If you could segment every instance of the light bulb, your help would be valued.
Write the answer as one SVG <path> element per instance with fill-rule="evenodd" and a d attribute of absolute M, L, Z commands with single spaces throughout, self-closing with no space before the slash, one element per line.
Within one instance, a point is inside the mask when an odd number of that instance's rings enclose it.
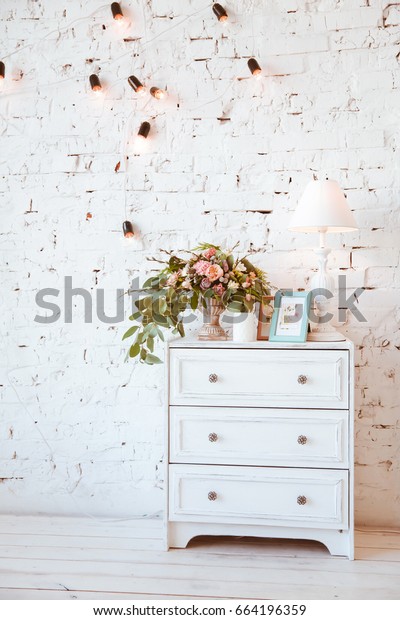
<path fill-rule="evenodd" d="M 165 98 L 166 97 L 166 93 L 164 90 L 157 87 L 152 87 L 150 90 L 150 94 L 155 98 L 158 100 L 161 100 Z"/>
<path fill-rule="evenodd" d="M 142 139 L 147 139 L 148 136 L 151 128 L 150 123 L 146 121 L 145 121 L 141 123 L 137 136 Z"/>
<path fill-rule="evenodd" d="M 91 74 L 89 78 L 91 88 L 94 93 L 99 94 L 102 90 L 102 86 L 98 76 L 95 74 Z"/>
<path fill-rule="evenodd" d="M 124 237 L 128 239 L 134 237 L 134 232 L 132 223 L 129 221 L 124 221 L 123 224 L 123 231 Z"/>
<path fill-rule="evenodd" d="M 141 95 L 145 94 L 146 90 L 144 86 L 136 76 L 132 75 L 128 77 L 128 82 L 135 92 Z"/>
<path fill-rule="evenodd" d="M 254 77 L 258 78 L 261 76 L 262 70 L 258 62 L 255 58 L 250 58 L 247 63 L 250 71 Z"/>
<path fill-rule="evenodd" d="M 228 19 L 228 15 L 226 11 L 219 3 L 215 3 L 212 8 L 214 13 L 219 21 L 223 23 L 224 22 Z"/>
<path fill-rule="evenodd" d="M 124 19 L 124 18 L 120 4 L 117 2 L 113 2 L 111 5 L 111 9 L 113 17 L 115 20 L 121 23 Z"/>

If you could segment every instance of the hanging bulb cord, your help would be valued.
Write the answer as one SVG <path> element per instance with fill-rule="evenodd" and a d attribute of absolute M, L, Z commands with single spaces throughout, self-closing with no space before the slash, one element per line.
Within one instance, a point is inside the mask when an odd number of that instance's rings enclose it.
<path fill-rule="evenodd" d="M 31 43 L 17 49 L 2 57 L 2 61 L 14 55 L 27 49 L 33 49 L 47 39 L 51 34 L 58 33 L 60 34 L 67 31 L 77 23 L 86 21 L 104 9 L 109 7 L 109 5 L 102 5 L 89 15 L 84 17 L 78 18 L 69 23 L 63 29 L 56 29 L 48 33 L 43 37 L 34 43 Z M 143 51 L 155 41 L 173 29 L 177 28 L 190 19 L 210 8 L 208 4 L 197 11 L 187 16 L 179 22 L 164 30 L 156 35 L 151 39 L 142 43 L 138 40 L 136 41 L 138 50 L 136 50 L 137 54 Z M 62 83 L 68 82 L 72 80 L 87 80 L 87 74 L 80 74 L 52 83 L 39 85 L 34 87 L 12 92 L 3 91 L 2 98 L 15 96 L 31 92 L 36 92 L 38 88 L 43 88 L 49 86 L 56 86 Z M 102 62 L 102 67 L 109 67 L 116 63 L 125 57 L 133 55 L 132 48 L 112 60 Z M 130 77 L 127 75 L 112 84 L 116 84 Z"/>
<path fill-rule="evenodd" d="M 1 95 L 2 99 L 29 93 L 36 92 L 41 89 L 55 87 L 73 80 L 87 81 L 87 74 L 77 75 L 50 83 L 43 84 L 33 87 L 11 92 L 4 91 Z M 138 54 L 149 46 L 166 33 L 178 27 L 190 19 L 204 12 L 209 9 L 209 3 L 195 12 L 187 16 L 169 28 L 162 31 L 144 43 L 136 40 L 136 45 L 135 54 Z M 65 32 L 74 25 L 79 22 L 86 21 L 109 6 L 104 5 L 94 11 L 88 16 L 74 20 L 61 29 L 53 30 L 38 41 L 18 49 L 2 58 L 8 58 L 27 48 L 34 48 L 52 34 Z M 188 111 L 193 111 L 211 104 L 223 98 L 236 82 L 234 78 L 223 91 L 223 92 L 216 97 L 199 105 L 188 109 Z M 118 84 L 126 80 L 130 76 L 125 76 L 113 82 L 108 86 L 103 87 L 104 93 L 102 110 L 99 119 L 103 117 L 106 102 L 113 88 Z M 132 49 L 112 60 L 102 63 L 103 66 L 111 66 L 123 58 L 128 55 L 132 55 Z M 87 133 L 82 136 L 86 138 L 90 136 L 96 128 L 97 124 Z M 144 9 L 142 5 L 144 24 L 146 24 Z M 186 65 L 186 61 L 176 68 Z M 147 31 L 145 25 L 145 33 Z"/>
<path fill-rule="evenodd" d="M 20 396 L 11 376 L 13 372 L 27 368 L 37 368 L 37 364 L 33 366 L 22 366 L 6 372 L 9 383 L 21 406 L 30 419 L 34 427 L 49 450 L 49 459 L 52 464 L 57 475 L 56 461 L 53 447 L 44 434 Z M 103 519 L 92 514 L 83 509 L 74 495 L 77 483 L 73 490 L 64 487 L 65 493 L 69 496 L 80 513 L 99 523 L 114 523 L 134 521 L 146 518 L 154 518 L 160 516 L 160 512 L 148 513 L 127 518 Z M 104 5 L 95 10 L 88 16 L 76 19 L 63 28 L 53 30 L 34 43 L 22 47 L 2 57 L 5 60 L 26 49 L 33 49 L 48 38 L 52 34 L 65 32 L 74 25 L 80 22 L 86 21 L 108 6 Z M 37 89 L 54 86 L 74 80 L 87 79 L 87 74 L 68 78 L 52 83 L 39 85 L 29 89 L 24 89 L 11 93 L 3 92 L 2 98 L 24 94 L 28 92 L 37 92 Z M 166 33 L 180 26 L 193 17 L 209 9 L 209 3 L 197 11 L 142 44 L 138 43 L 139 50 L 143 50 Z M 131 124 L 132 118 L 137 109 L 129 115 L 126 125 L 123 146 L 123 158 L 125 170 L 124 181 L 124 192 L 125 214 L 127 210 L 126 199 L 126 187 L 129 168 L 127 153 L 127 132 Z M 192 107 L 189 111 L 196 110 L 200 107 L 208 105 L 221 99 L 236 82 L 236 80 L 232 80 L 224 91 L 218 96 L 200 106 Z M 126 56 L 133 54 L 131 50 L 110 61 L 103 63 L 103 66 L 111 66 Z M 110 93 L 112 88 L 121 81 L 126 80 L 128 75 L 114 82 L 105 89 L 106 95 Z M 100 118 L 104 115 L 106 97 L 105 96 Z M 96 129 L 97 125 L 83 136 L 87 137 Z M 152 117 L 154 119 L 166 113 L 163 112 Z M 131 368 L 133 374 L 135 366 Z M 142 110 L 147 107 L 148 101 Z"/>

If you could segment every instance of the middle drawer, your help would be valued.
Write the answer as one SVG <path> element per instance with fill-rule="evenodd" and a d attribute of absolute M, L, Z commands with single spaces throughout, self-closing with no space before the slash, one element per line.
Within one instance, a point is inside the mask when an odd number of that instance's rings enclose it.
<path fill-rule="evenodd" d="M 336 468 L 346 469 L 348 465 L 348 412 L 343 410 L 311 410 L 210 407 L 170 407 L 170 463 L 243 465 Z"/>

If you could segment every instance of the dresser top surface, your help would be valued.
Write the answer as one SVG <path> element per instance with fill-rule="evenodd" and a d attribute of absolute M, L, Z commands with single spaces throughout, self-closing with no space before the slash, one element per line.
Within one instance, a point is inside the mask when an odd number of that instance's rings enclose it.
<path fill-rule="evenodd" d="M 223 341 L 199 341 L 195 336 L 190 336 L 183 338 L 179 338 L 169 341 L 168 346 L 172 348 L 223 349 L 285 349 L 308 350 L 352 350 L 354 345 L 351 340 L 347 340 L 336 342 L 314 342 L 308 341 L 304 343 L 271 342 L 267 341 L 260 341 L 240 343 L 231 340 Z"/>

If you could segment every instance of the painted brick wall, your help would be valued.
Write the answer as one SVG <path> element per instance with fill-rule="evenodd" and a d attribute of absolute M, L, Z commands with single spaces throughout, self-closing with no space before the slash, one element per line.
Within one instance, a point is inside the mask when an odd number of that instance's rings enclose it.
<path fill-rule="evenodd" d="M 189 0 L 131 0 L 122 4 L 133 23 L 125 30 L 112 22 L 110 8 L 97 1 L 0 0 L 0 58 L 6 62 L 7 79 L 0 94 L 1 324 L 0 512 L 5 513 L 46 513 L 114 518 L 155 513 L 162 509 L 163 369 L 124 362 L 123 323 L 104 323 L 96 317 L 96 292 L 104 289 L 107 311 L 114 312 L 116 288 L 126 289 L 134 276 L 143 276 L 152 265 L 144 260 L 162 248 L 187 248 L 205 239 L 227 245 L 239 239 L 241 249 L 258 250 L 257 260 L 277 286 L 305 287 L 314 260 L 312 249 L 317 240 L 313 236 L 289 233 L 286 228 L 296 201 L 312 174 L 337 179 L 344 189 L 361 230 L 356 233 L 332 237 L 332 267 L 348 277 L 348 287 L 366 287 L 358 306 L 368 320 L 361 325 L 351 315 L 343 329 L 357 344 L 356 439 L 357 520 L 359 524 L 400 525 L 399 478 L 400 474 L 399 187 L 399 37 L 400 5 L 376 0 L 228 0 L 229 22 L 222 26 L 213 15 L 209 3 Z M 60 318 L 49 326 L 35 322 L 35 292 L 46 287 L 59 289 Z M 73 286 L 89 290 L 93 300 L 93 323 L 84 324 L 83 299 L 75 298 L 71 323 L 65 323 L 64 278 L 71 275 Z M 166 102 L 137 98 L 125 80 L 132 73 L 169 90 Z M 132 139 L 141 120 L 153 119 L 151 137 L 146 152 L 138 153 Z M 138 234 L 130 244 L 121 237 L 125 206 Z M 88 75 L 98 71 L 106 90 L 98 99 L 88 90 Z M 265 73 L 259 82 L 250 76 L 246 62 L 254 54 Z M 124 154 L 129 154 L 128 172 L 125 176 Z"/>

